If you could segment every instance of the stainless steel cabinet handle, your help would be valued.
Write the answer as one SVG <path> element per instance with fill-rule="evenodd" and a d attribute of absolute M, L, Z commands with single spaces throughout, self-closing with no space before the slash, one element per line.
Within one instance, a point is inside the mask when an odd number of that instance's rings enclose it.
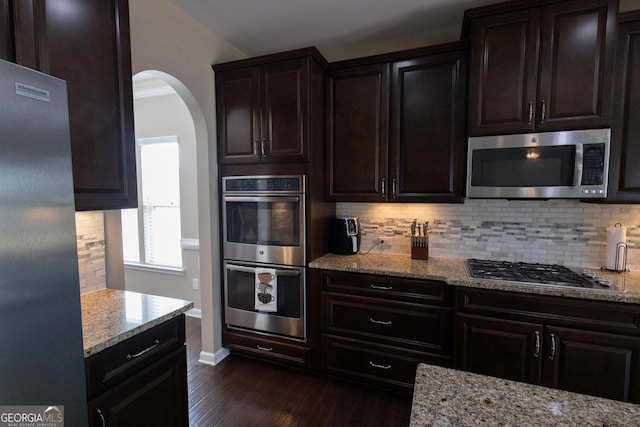
<path fill-rule="evenodd" d="M 383 198 L 386 196 L 386 178 L 382 178 L 381 185 L 381 194 Z"/>
<path fill-rule="evenodd" d="M 541 344 L 540 339 L 540 335 L 539 331 L 535 331 L 535 349 L 534 356 L 535 358 L 539 357 Z"/>
<path fill-rule="evenodd" d="M 551 342 L 551 352 L 549 356 L 550 361 L 551 360 L 554 360 L 556 353 L 556 348 L 557 350 L 556 343 L 556 338 L 554 333 L 550 334 Z"/>
<path fill-rule="evenodd" d="M 258 150 L 259 140 L 256 139 L 254 142 L 253 147 L 253 155 L 257 157 L 259 157 Z"/>
<path fill-rule="evenodd" d="M 99 409 L 96 411 L 100 419 L 102 427 L 106 427 L 106 421 L 103 415 L 101 410 Z"/>
<path fill-rule="evenodd" d="M 127 359 L 134 359 L 143 355 L 147 353 L 155 348 L 160 344 L 159 340 L 155 340 L 155 343 L 151 346 L 143 350 L 138 353 L 131 355 L 133 354 L 129 354 L 127 355 Z"/>
<path fill-rule="evenodd" d="M 265 156 L 265 149 L 266 139 L 264 138 L 263 137 L 260 141 L 260 153 L 262 158 L 266 157 Z"/>
<path fill-rule="evenodd" d="M 256 348 L 259 350 L 267 352 L 272 352 L 273 350 L 273 348 L 269 347 L 263 347 L 259 345 L 256 345 Z"/>
<path fill-rule="evenodd" d="M 394 197 L 395 198 L 397 193 L 396 192 L 396 180 L 394 177 L 392 180 L 392 197 Z"/>
<path fill-rule="evenodd" d="M 383 286 L 372 284 L 370 284 L 370 286 L 372 289 L 381 290 L 391 290 L 394 288 L 391 286 Z"/>
<path fill-rule="evenodd" d="M 391 369 L 391 365 L 383 365 L 377 364 L 372 361 L 369 361 L 370 366 L 374 367 L 375 368 L 382 369 L 386 370 Z"/>
<path fill-rule="evenodd" d="M 546 104 L 544 98 L 541 103 L 541 116 L 540 123 L 544 123 L 544 122 L 546 118 Z"/>
<path fill-rule="evenodd" d="M 383 325 L 391 325 L 392 323 L 392 321 L 386 321 L 376 320 L 372 318 L 369 319 L 369 320 L 371 323 Z"/>
<path fill-rule="evenodd" d="M 256 268 L 252 267 L 232 264 L 225 264 L 225 268 L 230 271 L 234 271 L 250 273 L 255 273 Z M 300 270 L 289 270 L 275 269 L 276 275 L 283 276 L 289 276 L 296 277 L 301 275 Z"/>
<path fill-rule="evenodd" d="M 533 116 L 533 102 L 529 102 L 528 107 L 528 125 L 530 125 L 532 124 Z"/>

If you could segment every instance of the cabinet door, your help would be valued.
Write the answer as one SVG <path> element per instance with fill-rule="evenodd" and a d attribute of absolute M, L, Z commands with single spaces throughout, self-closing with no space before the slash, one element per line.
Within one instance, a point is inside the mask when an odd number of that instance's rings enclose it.
<path fill-rule="evenodd" d="M 110 390 L 99 397 L 89 402 L 89 426 L 152 427 L 158 426 L 177 427 L 188 427 L 188 412 L 186 368 L 186 347 L 181 349 L 154 365 L 133 376 L 126 381 Z"/>
<path fill-rule="evenodd" d="M 454 357 L 454 367 L 458 369 L 491 376 L 536 384 L 540 383 L 542 363 L 542 341 L 543 325 L 461 314 L 456 314 L 456 339 Z"/>
<path fill-rule="evenodd" d="M 545 332 L 543 385 L 550 387 L 623 401 L 640 402 L 640 338 L 562 328 L 547 327 Z"/>
<path fill-rule="evenodd" d="M 10 0 L 0 0 L 0 59 L 15 62 L 14 39 L 12 28 L 12 17 Z"/>
<path fill-rule="evenodd" d="M 617 14 L 616 2 L 610 2 L 606 0 L 576 0 L 549 5 L 541 9 L 540 73 L 538 95 L 537 129 L 541 131 L 572 128 L 606 127 L 611 125 L 611 96 L 613 89 L 613 55 Z"/>
<path fill-rule="evenodd" d="M 468 123 L 469 135 L 486 135 L 525 132 L 534 130 L 538 64 L 539 14 L 538 9 L 531 9 L 494 15 L 476 19 L 471 23 L 470 32 L 471 48 Z"/>
<path fill-rule="evenodd" d="M 388 141 L 389 69 L 389 64 L 375 64 L 345 69 L 334 70 L 329 73 L 327 88 L 328 152 L 328 167 L 327 198 L 332 201 L 348 201 L 377 202 L 386 200 L 386 184 Z"/>
<path fill-rule="evenodd" d="M 221 164 L 254 163 L 260 160 L 260 70 L 257 66 L 227 71 L 216 74 L 217 119 L 218 133 L 218 159 Z"/>
<path fill-rule="evenodd" d="M 464 197 L 465 158 L 466 144 L 465 133 L 467 50 L 463 50 L 392 63 L 392 133 L 389 160 L 389 176 L 391 180 L 391 201 L 400 202 L 418 201 L 427 202 L 462 202 Z"/>
<path fill-rule="evenodd" d="M 124 0 L 92 1 L 79 0 L 13 1 L 16 62 L 66 80 L 68 93 L 72 158 L 76 205 L 76 210 L 116 209 L 137 206 L 131 67 L 129 33 L 128 2 Z"/>
<path fill-rule="evenodd" d="M 263 94 L 262 98 L 261 143 L 260 147 L 262 160 L 268 162 L 291 161 L 303 161 L 308 160 L 309 128 L 309 115 L 308 108 L 309 88 L 307 83 L 309 79 L 308 58 L 300 58 L 292 60 L 278 62 L 263 66 L 262 77 Z"/>
<path fill-rule="evenodd" d="M 614 122 L 612 134 L 608 197 L 606 201 L 619 202 L 640 202 L 640 136 L 640 121 L 636 118 L 640 117 L 640 11 L 636 11 L 629 16 L 634 19 L 619 24 L 616 58 L 616 80 L 613 118 Z"/>

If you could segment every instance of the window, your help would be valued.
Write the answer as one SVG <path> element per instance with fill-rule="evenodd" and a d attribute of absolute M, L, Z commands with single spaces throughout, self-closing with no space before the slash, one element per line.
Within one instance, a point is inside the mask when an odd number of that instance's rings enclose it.
<path fill-rule="evenodd" d="M 182 268 L 179 175 L 179 149 L 177 136 L 137 139 L 139 186 L 139 208 L 122 210 L 123 255 L 125 263 L 146 265 L 154 267 Z"/>

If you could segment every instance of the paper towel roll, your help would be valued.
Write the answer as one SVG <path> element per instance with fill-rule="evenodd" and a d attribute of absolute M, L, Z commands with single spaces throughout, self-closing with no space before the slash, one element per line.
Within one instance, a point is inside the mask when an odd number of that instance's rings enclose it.
<path fill-rule="evenodd" d="M 616 226 L 611 227 L 607 227 L 606 230 L 607 245 L 606 249 L 607 253 L 607 258 L 606 269 L 613 270 L 619 271 L 624 269 L 625 264 L 626 248 L 617 246 L 620 243 L 626 243 L 626 227 Z M 618 259 L 616 264 L 616 255 L 618 255 Z"/>

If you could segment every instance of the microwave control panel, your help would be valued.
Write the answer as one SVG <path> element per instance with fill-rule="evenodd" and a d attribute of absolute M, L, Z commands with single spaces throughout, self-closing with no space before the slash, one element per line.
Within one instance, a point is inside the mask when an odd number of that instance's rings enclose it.
<path fill-rule="evenodd" d="M 582 180 L 582 185 L 597 186 L 604 184 L 605 156 L 605 143 L 600 143 L 598 144 L 584 144 Z"/>

